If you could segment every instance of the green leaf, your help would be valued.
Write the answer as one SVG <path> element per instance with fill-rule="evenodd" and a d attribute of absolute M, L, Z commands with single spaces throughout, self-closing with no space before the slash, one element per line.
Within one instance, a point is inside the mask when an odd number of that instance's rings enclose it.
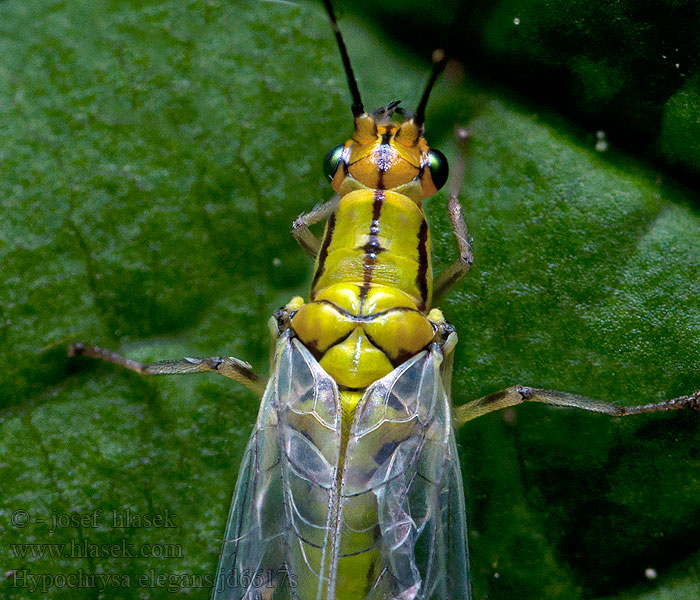
<path fill-rule="evenodd" d="M 587 127 L 603 130 L 619 146 L 638 156 L 659 162 L 697 183 L 700 172 L 699 141 L 700 64 L 698 60 L 700 4 L 690 1 L 663 0 L 641 3 L 635 0 L 607 2 L 532 0 L 433 0 L 428 8 L 419 0 L 383 1 L 356 0 L 362 11 L 379 23 L 388 24 L 387 31 L 407 45 L 421 48 L 426 55 L 436 47 L 448 48 L 449 55 L 462 62 L 467 70 L 484 81 L 504 87 L 509 95 L 516 91 L 539 109 L 551 106 Z"/>
<path fill-rule="evenodd" d="M 7 577 L 0 584 L 2 598 L 165 598 L 179 590 L 207 599 L 237 471 L 259 400 L 233 383 L 216 377 L 144 378 L 117 368 L 65 357 L 65 347 L 74 340 L 98 344 L 142 361 L 191 356 L 234 355 L 265 373 L 269 354 L 268 318 L 275 308 L 308 289 L 312 266 L 288 233 L 294 217 L 332 195 L 321 173 L 324 154 L 352 132 L 348 93 L 331 32 L 321 9 L 280 3 L 154 2 L 111 3 L 80 1 L 28 5 L 11 0 L 0 5 L 1 202 L 0 257 L 5 281 L 0 298 L 0 330 L 4 358 L 0 436 L 0 554 Z M 435 92 L 428 114 L 428 141 L 456 160 L 451 126 L 473 121 L 474 134 L 462 198 L 474 242 L 476 266 L 441 306 L 460 334 L 453 385 L 455 405 L 515 383 L 572 391 L 614 402 L 647 402 L 689 393 L 700 387 L 699 215 L 684 192 L 621 154 L 595 152 L 595 138 L 548 114 L 534 116 L 492 93 L 457 81 L 449 72 Z M 664 589 L 698 589 L 700 475 L 698 414 L 671 414 L 618 420 L 544 407 L 525 407 L 470 422 L 458 437 L 464 465 L 475 598 L 662 598 Z M 416 104 L 430 68 L 346 19 L 341 23 L 368 108 L 399 98 L 410 108 Z M 427 202 L 437 266 L 448 265 L 455 253 L 442 194 Z M 175 527 L 113 527 L 112 512 L 168 516 Z M 71 546 L 92 548 L 92 557 L 68 556 Z"/>

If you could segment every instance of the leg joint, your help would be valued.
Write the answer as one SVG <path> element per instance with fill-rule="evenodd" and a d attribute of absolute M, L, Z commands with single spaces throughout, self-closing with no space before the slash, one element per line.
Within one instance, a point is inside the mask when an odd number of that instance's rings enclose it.
<path fill-rule="evenodd" d="M 531 399 L 534 395 L 534 391 L 532 388 L 524 386 L 516 386 L 517 393 L 521 396 L 523 400 L 527 400 Z"/>
<path fill-rule="evenodd" d="M 71 358 L 82 355 L 85 351 L 85 347 L 84 343 L 79 342 L 75 343 L 69 345 L 67 352 L 67 357 Z"/>

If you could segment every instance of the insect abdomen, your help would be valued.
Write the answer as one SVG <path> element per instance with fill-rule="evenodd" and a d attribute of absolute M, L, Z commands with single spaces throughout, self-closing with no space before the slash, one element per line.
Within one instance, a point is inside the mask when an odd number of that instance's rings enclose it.
<path fill-rule="evenodd" d="M 431 303 L 432 275 L 429 231 L 422 209 L 407 196 L 392 191 L 364 189 L 350 192 L 341 198 L 335 211 L 328 221 L 321 249 L 317 259 L 311 293 L 311 302 L 301 307 L 292 320 L 292 326 L 297 335 L 339 385 L 354 389 L 363 389 L 427 346 L 434 337 L 433 326 L 424 314 Z"/>

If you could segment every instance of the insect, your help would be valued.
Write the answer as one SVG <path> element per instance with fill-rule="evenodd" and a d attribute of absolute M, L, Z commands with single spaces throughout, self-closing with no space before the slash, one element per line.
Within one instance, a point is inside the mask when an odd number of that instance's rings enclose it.
<path fill-rule="evenodd" d="M 221 560 L 218 597 L 294 597 L 311 598 L 420 597 L 470 597 L 463 501 L 453 438 L 454 427 L 494 410 L 528 401 L 582 408 L 616 416 L 697 406 L 698 394 L 663 403 L 626 409 L 572 395 L 517 386 L 459 407 L 453 424 L 448 398 L 451 358 L 457 336 L 438 311 L 428 312 L 431 301 L 427 226 L 420 210 L 420 199 L 444 183 L 443 157 L 429 150 L 422 139 L 425 104 L 439 68 L 435 70 L 415 114 L 399 124 L 390 119 L 399 114 L 393 102 L 374 113 L 365 114 L 341 37 L 335 28 L 350 83 L 356 130 L 354 138 L 330 152 L 327 161 L 329 176 L 342 197 L 297 220 L 297 236 L 302 246 L 318 260 L 310 303 L 294 299 L 275 316 L 276 360 L 237 487 Z M 189 359 L 142 366 L 100 349 L 77 345 L 73 352 L 116 362 L 140 372 L 157 374 L 216 371 L 259 391 L 263 384 L 245 362 L 229 358 Z M 472 254 L 457 197 L 452 195 L 449 210 L 461 257 L 434 285 L 438 296 L 469 269 Z M 355 252 L 361 267 L 330 266 L 334 252 Z M 314 221 L 329 219 L 323 243 L 317 244 L 306 228 Z M 419 163 L 403 169 L 411 160 L 410 149 L 418 148 Z M 373 294 L 372 303 L 382 309 L 358 313 Z M 391 258 L 412 258 L 414 266 Z M 366 169 L 355 153 L 368 157 Z M 391 231 L 392 243 L 380 239 Z M 401 281 L 382 274 L 383 267 Z M 400 254 L 404 241 L 411 249 Z"/>

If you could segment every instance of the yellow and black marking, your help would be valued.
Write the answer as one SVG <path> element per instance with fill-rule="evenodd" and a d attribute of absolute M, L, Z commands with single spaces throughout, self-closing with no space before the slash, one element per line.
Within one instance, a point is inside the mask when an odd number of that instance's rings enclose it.
<path fill-rule="evenodd" d="M 263 395 L 258 419 L 243 459 L 221 554 L 213 600 L 292 598 L 303 600 L 366 600 L 370 598 L 471 598 L 463 496 L 453 428 L 495 410 L 531 402 L 581 409 L 615 417 L 700 407 L 700 393 L 648 404 L 619 406 L 568 393 L 516 385 L 452 409 L 449 400 L 453 352 L 458 337 L 438 309 L 430 309 L 431 303 L 468 272 L 474 258 L 456 186 L 446 205 L 460 257 L 434 282 L 430 257 L 430 237 L 421 202 L 447 182 L 447 163 L 442 154 L 428 147 L 422 132 L 428 95 L 445 61 L 439 57 L 414 115 L 395 123 L 392 116 L 404 114 L 395 101 L 371 114 L 365 112 L 330 1 L 324 0 L 344 65 L 351 95 L 355 130 L 350 139 L 329 151 L 323 168 L 338 196 L 298 217 L 292 232 L 303 249 L 317 259 L 309 303 L 295 297 L 269 321 L 275 342 L 272 376 L 266 385 L 248 363 L 232 357 L 189 358 L 142 364 L 105 349 L 79 343 L 70 345 L 69 356 L 82 355 L 119 365 L 145 376 L 213 372 L 232 379 Z M 308 227 L 327 219 L 324 237 L 321 244 Z M 470 130 L 458 129 L 458 138 L 466 142 Z M 460 182 L 464 161 L 459 161 L 456 180 Z"/>
<path fill-rule="evenodd" d="M 334 211 L 329 217 L 316 262 L 309 303 L 300 307 L 292 317 L 292 329 L 341 387 L 353 390 L 363 389 L 427 346 L 434 339 L 437 326 L 427 315 L 432 299 L 432 273 L 429 229 L 422 207 L 423 198 L 437 191 L 436 183 L 443 184 L 446 177 L 446 162 L 440 153 L 430 150 L 423 136 L 423 126 L 415 116 L 399 124 L 390 120 L 398 112 L 397 101 L 371 114 L 363 112 L 355 117 L 355 132 L 346 143 L 331 150 L 327 157 L 326 172 L 340 198 Z"/>

